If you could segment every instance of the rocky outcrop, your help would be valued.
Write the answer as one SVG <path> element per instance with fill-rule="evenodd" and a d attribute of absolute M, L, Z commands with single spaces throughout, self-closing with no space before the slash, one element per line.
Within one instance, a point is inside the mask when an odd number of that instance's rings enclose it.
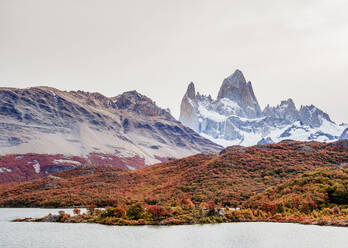
<path fill-rule="evenodd" d="M 261 110 L 255 95 L 250 81 L 246 82 L 243 74 L 240 70 L 236 70 L 232 75 L 226 78 L 223 82 L 218 94 L 217 100 L 221 99 L 226 98 L 238 104 L 243 112 L 238 114 L 243 117 L 252 118 L 256 118 L 261 116 Z"/>
<path fill-rule="evenodd" d="M 265 109 L 263 111 L 263 116 L 268 116 L 277 119 L 281 119 L 286 121 L 290 123 L 292 123 L 298 120 L 299 120 L 300 114 L 299 116 L 299 112 L 296 108 L 295 104 L 292 99 L 287 99 L 289 100 L 281 101 L 280 105 L 278 105 L 275 107 L 270 107 L 270 105 L 267 105 Z"/>
<path fill-rule="evenodd" d="M 328 114 L 317 108 L 313 105 L 309 105 L 311 106 L 301 106 L 300 110 L 299 111 L 299 118 L 301 122 L 305 125 L 307 125 L 313 127 L 319 127 L 322 125 L 323 121 L 323 120 L 327 120 L 329 122 L 333 123 L 330 118 Z"/>
<path fill-rule="evenodd" d="M 263 138 L 256 144 L 261 145 L 274 143 L 274 141 L 269 137 L 265 137 L 267 138 Z"/>
<path fill-rule="evenodd" d="M 145 116 L 153 117 L 160 116 L 169 120 L 173 120 L 173 118 L 170 113 L 166 110 L 160 108 L 156 105 L 154 101 L 147 97 L 138 93 L 137 91 L 130 91 L 122 94 L 118 96 L 111 98 L 116 106 L 118 110 L 126 111 L 128 112 L 132 112 Z"/>
<path fill-rule="evenodd" d="M 302 141 L 312 140 L 319 141 L 333 141 L 339 139 L 343 131 L 348 125 L 338 125 L 334 123 L 326 113 L 312 105 L 306 106 L 302 106 L 298 111 L 292 99 L 285 100 L 275 107 L 268 106 L 261 112 L 259 105 L 252 88 L 251 83 L 246 81 L 242 71 L 236 70 L 233 74 L 225 79 L 220 88 L 217 99 L 213 100 L 210 96 L 205 96 L 195 92 L 195 88 L 193 83 L 190 84 L 181 104 L 180 121 L 191 128 L 214 141 L 226 146 L 233 145 L 244 145 L 267 144 L 280 141 L 284 139 L 290 139 Z"/>
<path fill-rule="evenodd" d="M 196 103 L 196 96 L 195 87 L 193 82 L 191 82 L 188 87 L 186 92 L 181 102 L 180 111 L 180 121 L 183 123 L 188 127 L 196 131 L 198 131 L 198 126 L 199 124 L 197 115 L 195 114 L 196 112 L 195 108 L 197 108 Z"/>

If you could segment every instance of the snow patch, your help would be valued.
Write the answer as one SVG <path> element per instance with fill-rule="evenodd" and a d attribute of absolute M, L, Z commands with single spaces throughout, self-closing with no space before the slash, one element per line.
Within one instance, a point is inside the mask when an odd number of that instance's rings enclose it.
<path fill-rule="evenodd" d="M 220 99 L 220 102 L 223 104 L 225 109 L 228 109 L 237 110 L 241 109 L 239 105 L 234 101 L 231 100 L 227 98 L 224 98 Z"/>
<path fill-rule="evenodd" d="M 327 120 L 321 117 L 318 117 L 321 119 L 321 123 L 322 123 L 320 127 L 316 129 L 319 129 L 317 130 L 324 132 L 322 133 L 327 133 L 333 136 L 340 136 L 344 130 L 345 128 L 345 126 L 341 126 L 337 125 L 334 123 L 330 122 Z"/>
<path fill-rule="evenodd" d="M 213 138 L 213 137 L 209 135 L 204 133 L 200 133 L 201 136 L 212 141 L 213 142 L 222 146 L 225 147 L 236 145 L 240 142 L 236 141 L 238 140 L 232 141 L 220 138 Z"/>
<path fill-rule="evenodd" d="M 4 167 L 0 167 L 0 173 L 7 173 L 12 172 L 12 169 L 11 169 Z"/>
<path fill-rule="evenodd" d="M 199 104 L 198 110 L 201 116 L 201 117 L 205 118 L 218 122 L 222 122 L 226 121 L 227 117 L 219 114 L 220 113 L 214 112 L 216 111 L 211 111 L 205 108 L 204 106 L 200 105 Z"/>
<path fill-rule="evenodd" d="M 66 163 L 74 164 L 77 165 L 81 165 L 81 162 L 72 160 L 64 159 L 57 159 L 53 161 L 55 164 Z"/>
<path fill-rule="evenodd" d="M 37 163 L 33 164 L 33 166 L 35 173 L 39 174 L 41 169 L 40 167 L 40 163 L 39 162 L 35 160 L 35 162 Z"/>
<path fill-rule="evenodd" d="M 129 170 L 136 170 L 136 168 L 132 166 L 128 165 L 126 165 Z"/>

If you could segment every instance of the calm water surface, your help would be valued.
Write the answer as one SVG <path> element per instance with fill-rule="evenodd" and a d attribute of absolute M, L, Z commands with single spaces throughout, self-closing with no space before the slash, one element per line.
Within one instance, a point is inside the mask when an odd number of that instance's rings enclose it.
<path fill-rule="evenodd" d="M 57 213 L 59 210 L 41 209 L 16 209 L 0 208 L 0 247 L 13 248 L 42 248 L 68 247 L 72 248 L 79 247 L 83 248 L 96 247 L 115 247 L 120 248 L 147 247 L 151 248 L 164 247 L 178 247 L 203 248 L 207 247 L 218 248 L 294 248 L 332 248 L 337 247 L 348 248 L 348 228 L 309 226 L 293 224 L 261 223 L 237 223 L 208 225 L 166 226 L 162 227 L 154 226 L 143 226 L 129 227 L 107 226 L 95 224 L 73 224 L 51 223 L 14 223 L 9 221 L 15 218 L 34 217 L 41 217 L 49 213 Z"/>

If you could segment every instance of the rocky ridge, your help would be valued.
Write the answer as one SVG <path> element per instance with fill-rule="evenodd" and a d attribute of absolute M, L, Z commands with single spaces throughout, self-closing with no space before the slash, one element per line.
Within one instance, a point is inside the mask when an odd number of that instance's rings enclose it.
<path fill-rule="evenodd" d="M 215 152 L 221 150 L 220 146 L 202 137 L 191 129 L 184 126 L 179 122 L 166 110 L 159 108 L 151 99 L 134 91 L 126 92 L 118 96 L 110 98 L 98 93 L 92 93 L 80 91 L 62 91 L 54 88 L 44 87 L 35 87 L 26 89 L 0 88 L 0 156 L 0 167 L 8 168 L 0 171 L 0 177 L 12 178 L 10 173 L 24 174 L 20 180 L 25 179 L 28 173 L 22 170 L 15 169 L 22 167 L 21 160 L 14 157 L 10 169 L 2 162 L 5 155 L 14 154 L 19 156 L 25 154 L 33 154 L 32 159 L 26 160 L 27 165 L 33 175 L 45 175 L 51 172 L 35 173 L 32 165 L 45 154 L 52 156 L 59 154 L 65 156 L 58 158 L 54 164 L 52 159 L 43 159 L 41 163 L 42 168 L 51 165 L 59 166 L 59 160 L 66 160 L 77 161 L 69 158 L 76 156 L 82 159 L 78 160 L 84 165 L 96 163 L 96 157 L 104 162 L 103 164 L 115 166 L 124 169 L 135 169 L 147 165 L 161 162 L 170 158 L 177 158 L 199 153 Z"/>
<path fill-rule="evenodd" d="M 191 128 L 205 137 L 224 146 L 233 145 L 251 145 L 277 142 L 286 139 L 290 139 L 302 141 L 333 141 L 346 137 L 345 129 L 348 125 L 338 125 L 330 119 L 329 115 L 313 105 L 303 106 L 297 109 L 292 99 L 282 101 L 279 105 L 272 107 L 267 105 L 262 112 L 253 90 L 251 82 L 247 82 L 241 70 L 237 70 L 224 80 L 220 88 L 217 99 L 213 100 L 210 96 L 206 96 L 196 93 L 194 84 L 191 82 L 182 100 L 181 104 L 180 121 L 185 125 Z"/>

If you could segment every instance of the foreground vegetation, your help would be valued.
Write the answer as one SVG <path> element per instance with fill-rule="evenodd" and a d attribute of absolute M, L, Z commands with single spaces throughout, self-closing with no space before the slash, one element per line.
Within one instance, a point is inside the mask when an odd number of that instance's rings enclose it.
<path fill-rule="evenodd" d="M 322 168 L 339 169 L 348 167 L 348 148 L 342 145 L 337 145 L 315 142 L 287 142 L 249 147 L 241 147 L 237 146 L 226 149 L 219 154 L 202 154 L 163 163 L 134 171 L 125 171 L 111 167 L 80 167 L 75 169 L 54 174 L 44 178 L 27 182 L 6 184 L 0 185 L 0 207 L 57 207 L 94 206 L 98 207 L 128 205 L 137 202 L 155 201 L 159 206 L 170 206 L 184 199 L 189 199 L 197 206 L 204 202 L 213 201 L 215 205 L 233 207 L 241 206 L 256 194 L 264 192 L 267 188 L 278 185 L 296 177 L 308 171 L 313 171 Z"/>
<path fill-rule="evenodd" d="M 31 221 L 87 222 L 118 225 L 157 224 L 180 224 L 213 223 L 243 221 L 269 221 L 346 226 L 348 217 L 348 179 L 347 175 L 348 163 L 348 140 L 331 143 L 285 141 L 277 144 L 261 145 L 250 147 L 235 146 L 226 149 L 219 154 L 200 154 L 155 165 L 135 171 L 126 171 L 107 166 L 82 167 L 54 174 L 47 177 L 27 182 L 0 185 L 0 207 L 89 207 L 89 213 L 70 215 L 63 213 L 57 216 L 50 216 L 40 219 L 27 219 Z M 97 209 L 106 206 L 105 210 Z"/>
<path fill-rule="evenodd" d="M 228 206 L 216 205 L 214 201 L 202 202 L 199 204 L 195 204 L 189 199 L 185 199 L 171 204 L 163 205 L 158 205 L 158 202 L 154 200 L 147 200 L 144 202 L 136 202 L 128 204 L 109 206 L 104 209 L 89 207 L 87 213 L 80 214 L 80 210 L 74 208 L 74 215 L 71 216 L 62 211 L 57 215 L 50 215 L 42 218 L 34 219 L 29 218 L 16 221 L 48 221 L 70 223 L 97 223 L 111 225 L 145 225 L 198 224 L 232 222 L 255 222 L 259 221 L 266 222 L 280 222 L 323 225 L 348 226 L 348 170 L 335 170 L 325 169 L 307 173 L 278 186 L 268 189 L 263 193 L 258 194 L 252 197 L 239 208 L 232 208 Z"/>

